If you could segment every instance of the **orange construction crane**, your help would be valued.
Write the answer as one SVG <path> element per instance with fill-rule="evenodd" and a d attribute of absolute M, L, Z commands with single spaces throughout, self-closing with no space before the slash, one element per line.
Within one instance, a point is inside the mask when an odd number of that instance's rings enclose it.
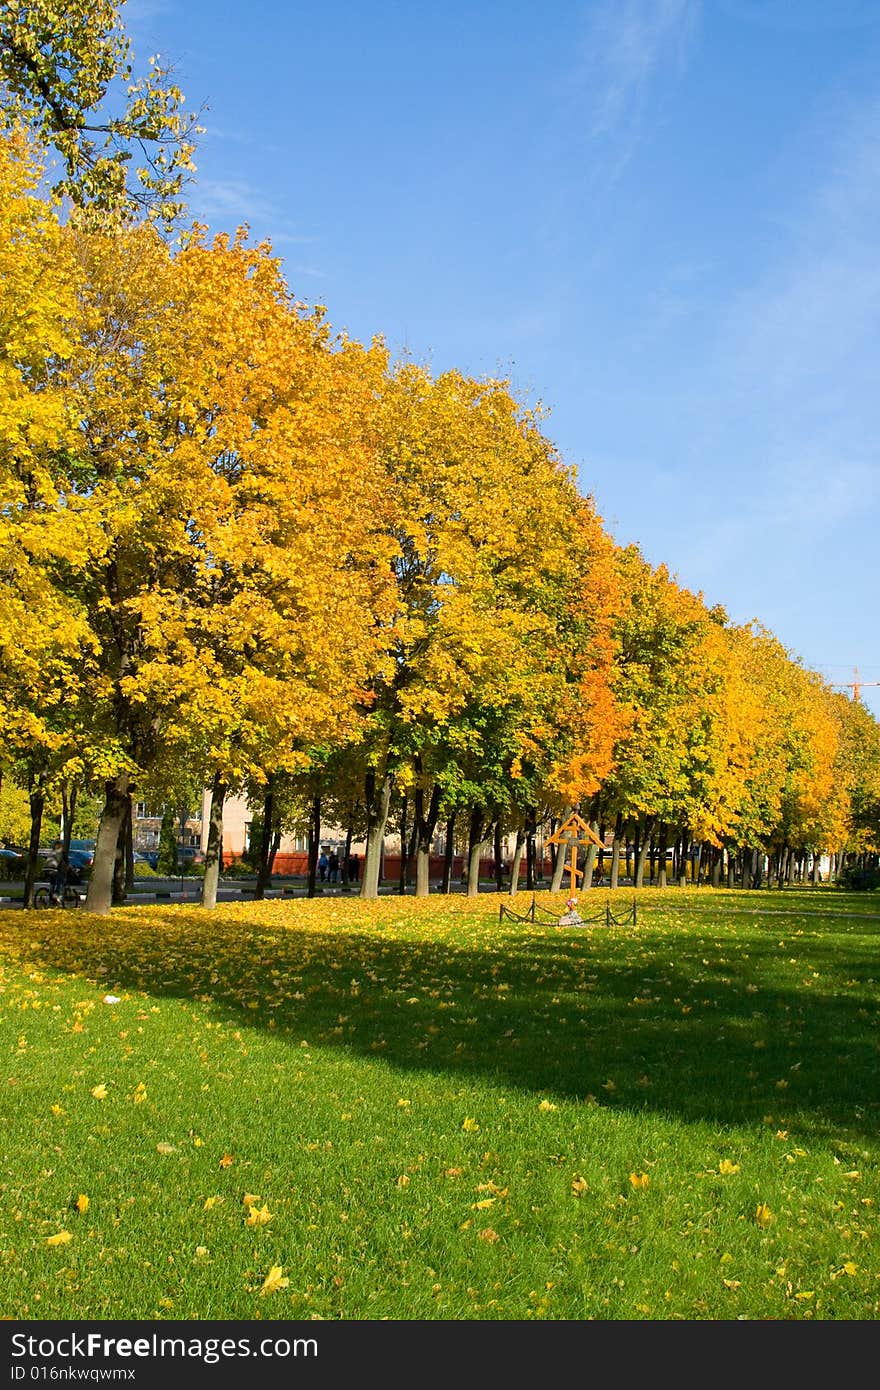
<path fill-rule="evenodd" d="M 880 681 L 860 681 L 858 668 L 854 667 L 854 678 L 853 682 L 840 683 L 834 688 L 844 688 L 851 689 L 853 693 L 851 698 L 855 701 L 860 699 L 860 693 L 862 688 L 866 686 L 880 686 Z"/>

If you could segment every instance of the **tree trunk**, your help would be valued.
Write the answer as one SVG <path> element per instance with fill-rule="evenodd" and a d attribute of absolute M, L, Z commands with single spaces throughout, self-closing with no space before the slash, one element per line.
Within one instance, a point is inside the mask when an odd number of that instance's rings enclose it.
<path fill-rule="evenodd" d="M 407 886 L 408 850 L 407 828 L 408 814 L 408 795 L 404 792 L 401 799 L 400 822 L 400 857 L 398 891 L 399 895 L 405 895 Z"/>
<path fill-rule="evenodd" d="M 107 781 L 105 788 L 105 801 L 98 828 L 94 860 L 87 890 L 86 910 L 101 915 L 109 914 L 112 903 L 113 880 L 116 862 L 117 847 L 124 818 L 130 777 L 126 771 Z"/>
<path fill-rule="evenodd" d="M 563 877 L 570 858 L 569 846 L 563 842 L 556 846 L 556 853 L 550 887 L 552 892 L 559 892 L 563 886 Z M 567 807 L 561 820 L 563 824 L 573 812 L 573 807 Z"/>
<path fill-rule="evenodd" d="M 319 792 L 314 796 L 309 824 L 308 837 L 307 897 L 314 898 L 316 892 L 317 874 L 317 869 L 320 847 L 321 817 L 321 796 Z"/>
<path fill-rule="evenodd" d="M 352 811 L 350 815 L 346 831 L 346 836 L 342 860 L 340 867 L 340 881 L 342 885 L 347 887 L 349 883 L 349 872 L 351 853 L 351 846 L 353 838 Z"/>
<path fill-rule="evenodd" d="M 452 812 L 446 823 L 444 857 L 444 863 L 441 892 L 448 895 L 451 890 L 452 874 L 454 862 L 454 836 L 456 813 Z"/>
<path fill-rule="evenodd" d="M 37 881 L 37 860 L 42 830 L 42 820 L 45 806 L 44 775 L 40 772 L 29 793 L 30 819 L 30 834 L 24 886 L 23 907 L 32 909 L 35 885 Z"/>
<path fill-rule="evenodd" d="M 427 898 L 431 891 L 431 846 L 439 815 L 439 799 L 442 793 L 437 782 L 432 785 L 430 799 L 425 807 L 424 775 L 420 755 L 416 760 L 417 782 L 413 797 L 413 852 L 416 857 L 416 898 Z"/>
<path fill-rule="evenodd" d="M 611 863 L 609 877 L 609 887 L 612 891 L 619 887 L 619 872 L 621 843 L 623 824 L 622 813 L 618 812 L 615 819 L 615 824 L 612 841 Z"/>
<path fill-rule="evenodd" d="M 653 817 L 645 817 L 640 823 L 637 831 L 639 846 L 637 855 L 634 887 L 641 889 L 644 885 L 644 874 L 650 845 L 651 833 L 653 825 Z"/>
<path fill-rule="evenodd" d="M 658 829 L 658 865 L 657 882 L 659 888 L 666 889 L 668 885 L 667 866 L 668 842 L 668 826 L 666 820 L 661 820 Z"/>
<path fill-rule="evenodd" d="M 524 827 L 518 827 L 516 837 L 513 857 L 510 874 L 509 896 L 513 897 L 517 894 L 522 859 L 526 838 Z"/>
<path fill-rule="evenodd" d="M 679 886 L 683 888 L 687 886 L 688 839 L 686 832 L 683 832 L 679 838 L 679 849 L 678 880 Z"/>
<path fill-rule="evenodd" d="M 713 888 L 716 889 L 720 887 L 723 865 L 723 850 L 720 848 L 714 848 L 712 854 L 711 883 Z"/>
<path fill-rule="evenodd" d="M 495 881 L 497 891 L 502 893 L 504 884 L 504 869 L 502 835 L 500 816 L 495 821 L 493 844 Z"/>
<path fill-rule="evenodd" d="M 551 862 L 550 867 L 551 871 L 550 878 L 552 883 L 560 853 L 560 848 L 558 844 L 552 843 L 550 847 L 550 852 Z M 550 820 L 550 825 L 549 829 L 551 838 L 555 835 L 560 823 L 554 816 Z M 531 882 L 527 882 L 527 887 L 530 889 L 535 885 Z"/>
<path fill-rule="evenodd" d="M 129 889 L 133 884 L 133 832 L 132 801 L 130 792 L 127 792 L 124 799 L 124 810 L 117 840 L 112 889 L 112 905 L 120 905 L 124 903 Z"/>
<path fill-rule="evenodd" d="M 485 833 L 486 827 L 482 811 L 479 807 L 474 807 L 471 812 L 469 832 L 468 857 L 467 897 L 477 896 L 479 889 L 479 876 L 480 862 L 485 842 Z"/>
<path fill-rule="evenodd" d="M 62 837 L 64 857 L 68 859 L 79 786 L 78 782 L 64 783 L 61 790 L 62 802 Z"/>
<path fill-rule="evenodd" d="M 201 904 L 204 908 L 216 908 L 219 879 L 222 868 L 222 850 L 223 810 L 227 787 L 220 774 L 216 773 L 213 780 L 209 813 L 208 835 L 206 845 L 205 870 L 202 887 Z"/>
<path fill-rule="evenodd" d="M 432 789 L 427 811 L 424 804 L 424 790 L 419 786 L 415 793 L 415 806 L 414 829 L 416 836 L 416 897 L 427 897 L 430 892 L 430 852 L 439 814 L 440 796 L 440 786 L 435 783 Z"/>
<path fill-rule="evenodd" d="M 373 900 L 379 897 L 379 884 L 383 854 L 384 840 L 390 805 L 393 783 L 393 773 L 387 771 L 378 787 L 374 773 L 370 769 L 365 782 L 368 821 L 367 844 L 361 891 L 362 898 Z"/>
<path fill-rule="evenodd" d="M 257 878 L 254 895 L 255 900 L 264 900 L 266 889 L 271 885 L 271 845 L 274 832 L 275 806 L 275 788 L 276 778 L 274 773 L 270 773 L 266 783 L 263 802 L 262 821 Z"/>
<path fill-rule="evenodd" d="M 593 875 L 595 869 L 598 851 L 598 846 L 592 843 L 588 845 L 585 860 L 582 884 L 583 889 L 587 890 L 591 888 Z M 594 818 L 590 823 L 590 827 L 597 836 L 599 832 L 598 821 Z"/>
<path fill-rule="evenodd" d="M 132 797 L 130 792 L 126 798 L 126 811 L 120 838 L 121 838 L 124 857 L 124 882 L 125 896 L 134 889 L 134 831 Z"/>
<path fill-rule="evenodd" d="M 535 891 L 536 885 L 536 811 L 531 807 L 527 813 L 525 829 L 526 844 L 525 848 L 526 856 L 526 891 Z"/>

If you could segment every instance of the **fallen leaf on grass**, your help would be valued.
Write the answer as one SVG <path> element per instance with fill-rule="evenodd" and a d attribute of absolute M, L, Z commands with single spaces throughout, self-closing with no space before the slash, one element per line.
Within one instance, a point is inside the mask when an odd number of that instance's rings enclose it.
<path fill-rule="evenodd" d="M 279 1265 L 274 1265 L 270 1269 L 260 1290 L 261 1296 L 277 1291 L 289 1285 L 289 1278 L 283 1277 L 283 1266 Z"/>
<path fill-rule="evenodd" d="M 248 1215 L 245 1220 L 245 1224 L 249 1227 L 259 1227 L 267 1224 L 273 1218 L 265 1203 L 262 1208 L 257 1208 L 255 1205 L 249 1208 Z"/>

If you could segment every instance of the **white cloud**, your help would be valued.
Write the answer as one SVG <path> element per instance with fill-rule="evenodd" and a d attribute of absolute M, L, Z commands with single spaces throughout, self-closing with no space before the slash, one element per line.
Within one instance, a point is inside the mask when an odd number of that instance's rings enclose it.
<path fill-rule="evenodd" d="M 191 199 L 193 216 L 198 220 L 206 222 L 213 230 L 230 232 L 240 226 L 252 228 L 258 237 L 267 236 L 273 246 L 313 245 L 318 238 L 303 233 L 285 223 L 282 215 L 271 200 L 266 198 L 246 180 L 228 179 L 222 180 L 206 178 L 199 181 Z M 323 273 L 316 265 L 295 267 L 301 273 L 318 276 Z"/>
<path fill-rule="evenodd" d="M 680 75 L 699 19 L 700 0 L 614 0 L 599 6 L 591 18 L 582 48 L 584 67 L 582 78 L 589 83 L 593 93 L 591 131 L 594 137 L 612 136 L 626 130 L 633 139 L 642 123 L 647 95 L 658 70 L 670 66 Z"/>

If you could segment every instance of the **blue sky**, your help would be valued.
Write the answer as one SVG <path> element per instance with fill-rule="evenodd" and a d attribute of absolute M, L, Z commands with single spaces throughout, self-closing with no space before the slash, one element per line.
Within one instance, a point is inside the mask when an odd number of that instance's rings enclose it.
<path fill-rule="evenodd" d="M 519 394 L 550 409 L 545 427 L 620 543 L 632 543 L 738 622 L 758 618 L 806 665 L 833 682 L 880 681 L 880 87 L 879 0 L 456 0 L 261 0 L 223 7 L 210 0 L 130 0 L 123 13 L 138 55 L 170 58 L 190 106 L 205 108 L 191 212 L 217 232 L 248 223 L 254 238 L 271 240 L 297 298 L 326 305 L 331 323 L 363 341 L 382 334 L 393 353 L 473 375 L 507 375 Z M 880 686 L 863 685 L 863 701 L 880 718 Z"/>

